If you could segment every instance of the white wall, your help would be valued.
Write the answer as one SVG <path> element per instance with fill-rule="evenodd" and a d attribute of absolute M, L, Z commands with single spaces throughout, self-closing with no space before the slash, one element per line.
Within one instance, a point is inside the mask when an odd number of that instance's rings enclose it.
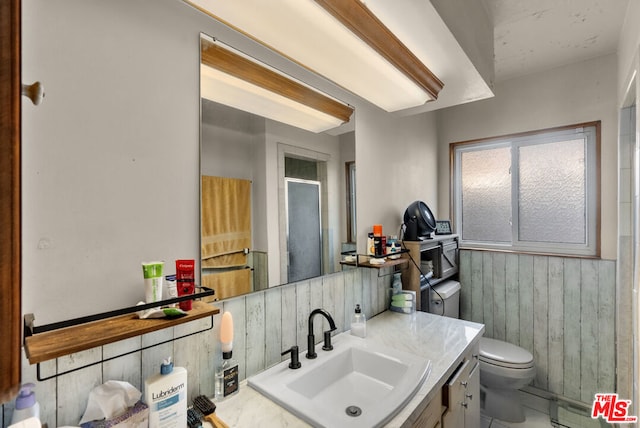
<path fill-rule="evenodd" d="M 140 262 L 152 259 L 167 260 L 167 270 L 173 273 L 173 259 L 199 257 L 199 41 L 201 31 L 214 36 L 357 107 L 358 100 L 293 63 L 284 63 L 277 56 L 177 0 L 57 0 L 23 0 L 23 81 L 42 81 L 47 96 L 39 107 L 23 101 L 23 313 L 35 313 L 37 325 L 132 305 L 143 298 Z"/>
<path fill-rule="evenodd" d="M 152 259 L 197 258 L 199 221 L 198 210 L 198 116 L 199 106 L 198 27 L 207 28 L 204 19 L 180 2 L 165 0 L 156 8 L 143 1 L 100 2 L 27 0 L 23 2 L 23 79 L 27 82 L 38 80 L 44 85 L 47 100 L 36 108 L 23 100 L 23 313 L 34 313 L 38 324 L 125 306 L 140 299 L 140 261 Z"/>
<path fill-rule="evenodd" d="M 640 44 L 640 26 L 637 25 L 640 21 L 640 2 L 630 0 L 625 18 L 625 21 L 621 30 L 618 46 L 618 98 L 621 102 L 627 94 L 627 91 L 634 72 L 638 71 L 637 63 L 638 47 Z"/>
<path fill-rule="evenodd" d="M 382 224 L 384 235 L 398 234 L 404 212 L 408 205 L 415 200 L 423 200 L 438 217 L 437 180 L 437 142 L 435 113 L 425 113 L 409 117 L 400 117 L 387 114 L 373 107 L 369 108 L 358 108 L 358 119 L 356 123 L 356 134 L 357 220 L 359 252 L 364 253 L 367 233 L 372 231 L 372 224 Z"/>
<path fill-rule="evenodd" d="M 438 154 L 439 173 L 438 174 L 440 215 L 449 217 L 449 144 L 474 139 L 573 124 L 598 120 L 602 120 L 601 151 L 601 257 L 608 259 L 616 259 L 617 215 L 617 104 L 616 100 L 617 62 L 615 54 L 498 83 L 495 88 L 495 98 L 445 109 L 439 112 L 438 128 L 440 147 Z"/>
<path fill-rule="evenodd" d="M 612 338 L 623 339 L 622 331 L 615 331 L 615 315 L 619 310 L 615 288 L 615 264 L 607 260 L 597 260 L 466 251 L 461 254 L 461 313 L 464 318 L 486 323 L 486 335 L 522 346 L 532 352 L 537 369 L 534 387 L 590 405 L 595 391 L 614 389 L 624 396 L 630 396 L 615 377 L 616 369 L 625 374 L 627 367 L 620 363 L 621 347 L 616 348 Z M 439 152 L 439 202 L 443 212 L 449 209 L 449 143 L 592 121 L 601 120 L 601 253 L 603 259 L 615 260 L 617 256 L 617 155 L 618 115 L 616 95 L 617 75 L 617 56 L 611 55 L 543 72 L 501 82 L 495 86 L 495 98 L 446 109 L 438 112 Z M 594 352 L 600 357 L 593 361 Z"/>
<path fill-rule="evenodd" d="M 257 148 L 264 137 L 265 119 L 229 108 L 219 104 L 205 102 L 205 106 L 202 111 L 200 153 L 200 166 L 202 175 L 210 175 L 253 180 L 255 175 L 254 166 L 265 162 Z"/>

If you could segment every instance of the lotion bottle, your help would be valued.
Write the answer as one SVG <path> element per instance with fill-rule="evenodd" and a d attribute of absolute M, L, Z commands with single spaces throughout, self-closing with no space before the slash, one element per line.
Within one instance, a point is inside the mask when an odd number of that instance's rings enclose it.
<path fill-rule="evenodd" d="M 366 337 L 366 318 L 361 309 L 360 304 L 356 304 L 355 311 L 352 320 L 350 329 L 352 335 L 364 338 Z"/>
<path fill-rule="evenodd" d="M 26 383 L 21 386 L 19 393 L 15 401 L 15 407 L 10 424 L 12 425 L 32 417 L 39 418 L 39 404 L 36 400 L 35 393 L 33 389 L 36 385 L 32 383 Z"/>
<path fill-rule="evenodd" d="M 182 367 L 174 367 L 170 357 L 163 361 L 160 369 L 160 373 L 154 375 L 145 380 L 145 402 L 149 408 L 149 428 L 184 428 L 187 418 L 187 370 Z"/>
<path fill-rule="evenodd" d="M 232 357 L 233 333 L 233 322 L 231 312 L 225 312 L 222 317 L 220 329 L 220 336 L 222 352 L 222 362 L 215 372 L 215 398 L 219 401 L 237 393 L 239 389 L 239 380 L 238 363 Z"/>

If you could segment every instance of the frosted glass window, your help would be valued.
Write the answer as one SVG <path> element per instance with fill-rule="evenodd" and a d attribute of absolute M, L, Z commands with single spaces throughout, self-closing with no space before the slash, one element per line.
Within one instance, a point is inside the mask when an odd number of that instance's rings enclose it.
<path fill-rule="evenodd" d="M 462 239 L 481 241 L 489 240 L 507 242 L 511 242 L 511 180 L 509 171 L 511 159 L 510 147 L 464 152 L 461 160 L 462 172 Z"/>
<path fill-rule="evenodd" d="M 600 121 L 589 124 L 545 130 L 451 145 L 453 161 L 452 182 L 453 217 L 455 231 L 460 233 L 461 246 L 475 248 L 494 248 L 541 253 L 578 255 L 598 255 L 596 228 L 598 222 L 599 178 L 598 174 Z"/>
<path fill-rule="evenodd" d="M 523 241 L 537 241 L 584 244 L 586 239 L 586 211 L 585 188 L 586 181 L 585 140 L 571 140 L 537 145 L 520 147 L 519 152 L 519 239 Z"/>

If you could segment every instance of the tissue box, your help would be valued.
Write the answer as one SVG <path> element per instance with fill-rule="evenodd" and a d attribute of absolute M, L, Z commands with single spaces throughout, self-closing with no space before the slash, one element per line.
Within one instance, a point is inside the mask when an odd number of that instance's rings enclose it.
<path fill-rule="evenodd" d="M 390 307 L 388 308 L 392 311 L 408 314 L 415 313 L 416 309 L 416 292 L 408 290 L 403 290 L 399 293 L 391 295 Z"/>
<path fill-rule="evenodd" d="M 147 405 L 141 401 L 138 401 L 135 405 L 131 407 L 124 413 L 118 416 L 109 419 L 105 419 L 96 421 L 92 421 L 81 424 L 81 428 L 108 428 L 112 427 L 125 428 L 146 428 L 149 424 L 149 409 Z"/>

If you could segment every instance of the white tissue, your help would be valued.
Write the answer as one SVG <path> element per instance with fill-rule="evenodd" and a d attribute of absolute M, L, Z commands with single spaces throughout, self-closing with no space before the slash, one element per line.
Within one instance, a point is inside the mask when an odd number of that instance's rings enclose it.
<path fill-rule="evenodd" d="M 141 392 L 127 382 L 119 381 L 108 381 L 103 384 L 93 389 L 90 393 L 86 409 L 82 418 L 80 424 L 96 420 L 109 419 L 120 415 L 127 411 L 129 407 L 133 406 L 140 400 Z"/>
<path fill-rule="evenodd" d="M 26 419 L 25 419 L 16 423 L 17 424 L 9 425 L 9 428 L 41 428 L 41 424 L 40 420 L 36 417 L 31 417 Z"/>

